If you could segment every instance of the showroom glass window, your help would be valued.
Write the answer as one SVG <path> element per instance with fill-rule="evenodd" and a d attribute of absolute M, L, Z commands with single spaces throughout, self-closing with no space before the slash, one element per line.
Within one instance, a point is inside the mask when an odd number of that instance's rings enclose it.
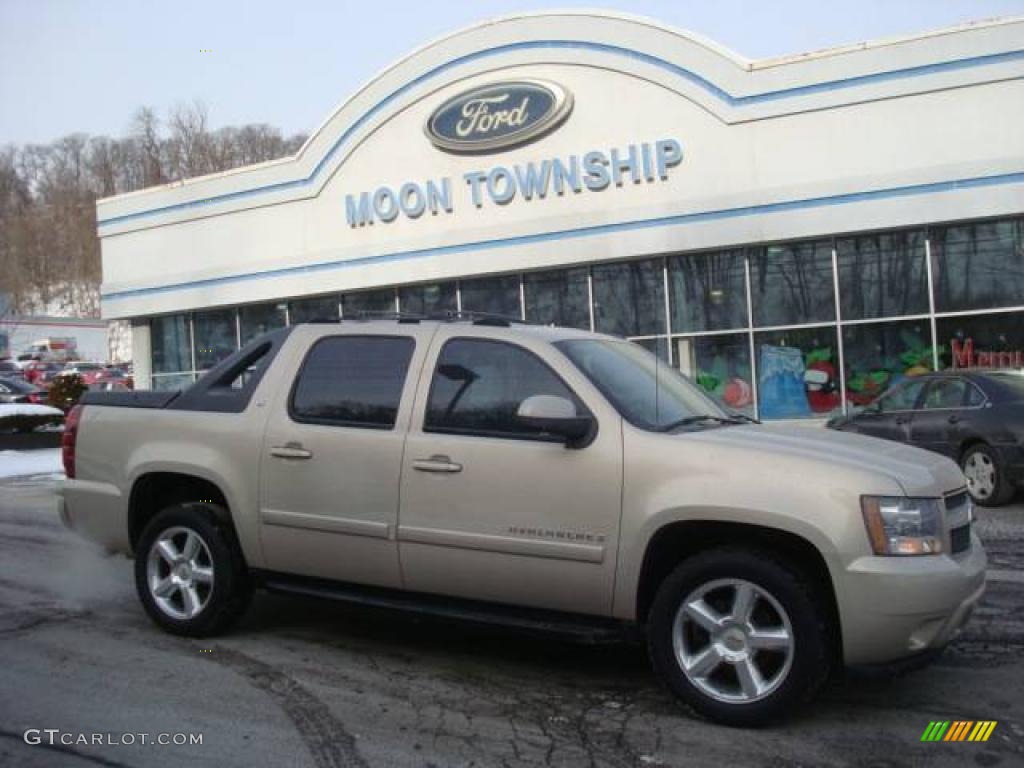
<path fill-rule="evenodd" d="M 168 391 L 185 389 L 195 382 L 195 376 L 189 372 L 183 374 L 161 375 L 154 375 L 152 378 L 152 390 L 157 391 Z"/>
<path fill-rule="evenodd" d="M 290 411 L 292 418 L 299 422 L 365 428 L 389 429 L 394 426 L 410 361 L 414 348 L 414 341 L 407 337 L 332 336 L 323 338 L 314 344 L 303 364 L 291 398 Z"/>
<path fill-rule="evenodd" d="M 672 332 L 681 333 L 737 329 L 748 327 L 748 319 L 744 253 L 739 250 L 672 256 L 668 261 Z"/>
<path fill-rule="evenodd" d="M 339 297 L 332 295 L 325 297 L 320 297 L 289 302 L 288 306 L 289 312 L 289 322 L 293 325 L 306 322 L 333 322 L 339 320 Z"/>
<path fill-rule="evenodd" d="M 524 276 L 524 287 L 526 314 L 526 320 L 531 323 L 569 327 L 587 330 L 590 326 L 588 271 L 586 267 L 582 268 L 529 273 Z"/>
<path fill-rule="evenodd" d="M 188 318 L 185 314 L 151 318 L 150 322 L 152 359 L 152 369 L 154 373 L 173 373 L 191 370 L 192 366 L 191 353 L 191 343 Z"/>
<path fill-rule="evenodd" d="M 194 313 L 193 318 L 196 370 L 202 371 L 210 368 L 237 350 L 237 338 L 236 311 L 232 309 L 214 310 Z"/>
<path fill-rule="evenodd" d="M 1009 219 L 933 228 L 929 232 L 935 286 L 936 312 L 990 309 L 1000 307 L 1024 305 L 1024 219 Z"/>
<path fill-rule="evenodd" d="M 835 321 L 835 306 L 831 240 L 767 246 L 750 250 L 751 287 L 754 325 L 759 326 L 778 326 Z"/>
<path fill-rule="evenodd" d="M 862 406 L 868 404 L 882 392 L 901 380 L 930 372 L 933 367 L 933 345 L 929 320 L 918 320 L 850 325 L 843 328 L 844 360 L 846 374 L 846 397 L 851 406 Z"/>
<path fill-rule="evenodd" d="M 663 260 L 659 259 L 642 261 L 601 264 L 592 267 L 595 331 L 628 337 L 633 336 L 662 335 L 666 332 Z"/>
<path fill-rule="evenodd" d="M 401 312 L 426 315 L 437 315 L 457 311 L 456 286 L 454 282 L 421 285 L 406 286 L 399 289 L 399 306 Z"/>
<path fill-rule="evenodd" d="M 1006 312 L 981 315 L 938 318 L 937 324 L 940 358 L 940 368 L 980 368 L 1019 369 L 1024 367 L 1024 312 Z"/>
<path fill-rule="evenodd" d="M 286 304 L 282 302 L 270 304 L 246 305 L 239 308 L 239 316 L 241 339 L 241 344 L 244 345 L 259 335 L 286 325 Z"/>
<path fill-rule="evenodd" d="M 843 321 L 929 313 L 925 239 L 922 229 L 902 232 L 882 233 L 837 239 L 836 246 L 839 274 L 840 302 Z"/>
<path fill-rule="evenodd" d="M 343 294 L 342 299 L 342 308 L 343 316 L 349 318 L 357 318 L 362 314 L 375 315 L 392 313 L 396 312 L 395 299 L 395 291 L 391 288 Z"/>
<path fill-rule="evenodd" d="M 755 348 L 757 356 L 758 390 L 760 414 L 762 419 L 787 419 L 825 417 L 839 411 L 841 407 L 837 337 L 835 325 L 817 328 L 807 328 L 755 333 Z"/>
<path fill-rule="evenodd" d="M 519 275 L 507 275 L 495 277 L 460 281 L 462 310 L 494 314 L 514 318 L 521 318 Z"/>
<path fill-rule="evenodd" d="M 675 338 L 675 359 L 680 370 L 726 408 L 753 416 L 753 385 L 749 338 L 746 333 L 728 334 Z"/>
<path fill-rule="evenodd" d="M 536 395 L 551 395 L 567 399 L 576 404 L 577 413 L 583 413 L 583 407 L 564 383 L 548 366 L 532 353 L 514 344 L 476 339 L 454 339 L 446 343 L 439 357 L 431 385 L 424 427 L 425 431 L 521 438 L 537 437 L 538 431 L 519 422 L 517 415 L 520 404 L 529 397 Z"/>

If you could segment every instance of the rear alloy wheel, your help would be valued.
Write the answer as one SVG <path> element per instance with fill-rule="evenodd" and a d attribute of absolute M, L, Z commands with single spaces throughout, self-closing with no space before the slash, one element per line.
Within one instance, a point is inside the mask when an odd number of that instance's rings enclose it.
<path fill-rule="evenodd" d="M 758 726 L 791 714 L 796 707 L 810 699 L 827 679 L 831 667 L 829 611 L 817 591 L 805 579 L 802 574 L 767 551 L 725 547 L 704 552 L 683 561 L 660 585 L 648 618 L 648 644 L 653 665 L 675 696 L 699 714 L 727 725 Z"/>
<path fill-rule="evenodd" d="M 137 542 L 135 566 L 136 589 L 149 616 L 162 628 L 174 634 L 199 637 L 215 634 L 229 627 L 247 607 L 252 591 L 244 560 L 230 525 L 218 521 L 226 519 L 226 511 L 217 505 L 193 502 L 173 505 L 160 512 L 146 527 Z"/>
<path fill-rule="evenodd" d="M 962 458 L 961 468 L 967 480 L 967 489 L 974 502 L 982 506 L 1000 506 L 1010 501 L 1014 492 L 1013 487 L 1005 481 L 1005 474 L 997 455 L 989 446 L 981 444 L 970 447 Z"/>

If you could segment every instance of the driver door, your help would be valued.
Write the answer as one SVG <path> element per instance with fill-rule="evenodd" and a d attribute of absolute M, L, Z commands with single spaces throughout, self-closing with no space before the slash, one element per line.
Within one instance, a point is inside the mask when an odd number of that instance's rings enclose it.
<path fill-rule="evenodd" d="M 909 442 L 910 430 L 915 408 L 925 387 L 926 382 L 922 380 L 907 380 L 880 397 L 857 416 L 856 423 L 858 431 L 863 434 L 903 442 Z"/>
<path fill-rule="evenodd" d="M 464 327 L 440 327 L 423 372 L 403 459 L 400 496 L 399 553 L 405 588 L 409 590 L 605 616 L 611 612 L 622 490 L 622 445 L 620 416 L 560 354 L 548 344 L 487 336 L 488 328 L 473 328 L 481 336 L 463 337 Z M 598 422 L 596 438 L 582 449 L 572 449 L 517 422 L 518 405 L 533 395 L 553 395 L 574 402 L 578 415 L 589 412 Z"/>

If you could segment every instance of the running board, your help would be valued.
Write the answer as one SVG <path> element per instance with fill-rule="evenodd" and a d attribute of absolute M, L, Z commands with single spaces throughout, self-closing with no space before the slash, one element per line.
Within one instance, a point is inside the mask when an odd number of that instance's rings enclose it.
<path fill-rule="evenodd" d="M 540 609 L 530 609 L 500 604 L 353 584 L 257 570 L 253 575 L 258 586 L 272 593 L 299 595 L 379 608 L 492 626 L 498 626 L 524 631 L 563 635 L 584 643 L 637 642 L 641 636 L 638 627 L 632 623 L 599 617 Z"/>

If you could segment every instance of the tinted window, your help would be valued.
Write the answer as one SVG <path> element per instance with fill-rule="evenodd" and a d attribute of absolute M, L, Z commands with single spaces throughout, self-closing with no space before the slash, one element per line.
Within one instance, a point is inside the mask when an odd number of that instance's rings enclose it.
<path fill-rule="evenodd" d="M 758 326 L 771 326 L 810 323 L 820 321 L 833 321 L 835 317 L 834 287 L 832 269 L 831 245 L 827 240 L 765 247 L 751 251 L 750 266 L 754 324 Z"/>
<path fill-rule="evenodd" d="M 961 407 L 964 401 L 968 383 L 962 379 L 948 379 L 933 382 L 927 394 L 923 405 L 923 409 L 948 409 Z"/>
<path fill-rule="evenodd" d="M 316 298 L 298 300 L 289 303 L 289 322 L 293 325 L 306 322 L 331 322 L 339 320 L 339 299 L 336 295 Z"/>
<path fill-rule="evenodd" d="M 494 314 L 515 318 L 521 318 L 519 275 L 508 275 L 496 277 L 460 281 L 461 306 L 464 311 L 470 311 Z"/>
<path fill-rule="evenodd" d="M 879 406 L 882 411 L 899 411 L 912 410 L 926 382 L 922 380 L 918 380 L 901 385 L 879 399 Z"/>
<path fill-rule="evenodd" d="M 742 328 L 748 326 L 748 317 L 745 272 L 745 259 L 742 251 L 725 251 L 676 257 L 668 260 L 672 330 L 677 333 Z"/>
<path fill-rule="evenodd" d="M 951 311 L 1019 305 L 1024 294 L 1024 220 L 1005 220 L 937 228 L 931 231 L 930 238 L 935 284 L 935 303 L 937 311 Z"/>
<path fill-rule="evenodd" d="M 191 342 L 187 316 L 183 315 L 154 317 L 150 322 L 151 333 L 152 368 L 154 373 L 183 371 L 192 369 L 191 350 Z"/>
<path fill-rule="evenodd" d="M 922 231 L 875 234 L 839 239 L 836 244 L 839 273 L 840 299 L 844 319 L 861 319 L 899 315 L 923 314 L 928 312 L 927 270 L 925 260 L 925 239 Z"/>
<path fill-rule="evenodd" d="M 666 332 L 663 262 L 659 259 L 650 261 L 595 265 L 592 270 L 595 328 L 600 332 L 626 336 L 659 335 Z"/>
<path fill-rule="evenodd" d="M 285 303 L 272 304 L 250 305 L 239 307 L 241 342 L 243 346 L 257 336 L 272 330 L 285 326 Z"/>
<path fill-rule="evenodd" d="M 511 344 L 485 340 L 456 339 L 448 342 L 441 352 L 433 378 L 424 426 L 425 430 L 513 437 L 536 437 L 539 433 L 519 422 L 516 415 L 520 404 L 529 397 L 536 395 L 552 395 L 568 399 L 575 402 L 578 414 L 584 410 L 571 391 L 539 358 L 522 348 Z"/>
<path fill-rule="evenodd" d="M 397 337 L 375 337 L 337 336 L 324 338 L 315 344 L 305 360 L 294 389 L 291 404 L 291 415 L 296 421 L 359 427 L 387 429 L 394 426 L 404 384 L 414 345 L 413 339 Z"/>
<path fill-rule="evenodd" d="M 453 312 L 457 309 L 456 290 L 455 283 L 439 283 L 433 284 L 407 286 L 399 289 L 399 303 L 401 312 L 428 315 L 442 314 L 446 312 Z"/>
<path fill-rule="evenodd" d="M 528 322 L 586 329 L 590 328 L 588 273 L 586 268 L 527 273 L 524 277 L 524 288 L 526 307 L 526 318 Z"/>
<path fill-rule="evenodd" d="M 976 386 L 972 384 L 969 384 L 968 388 L 966 404 L 969 407 L 977 407 L 983 405 L 986 399 L 984 393 Z"/>
<path fill-rule="evenodd" d="M 210 368 L 238 350 L 237 337 L 236 316 L 234 310 L 215 310 L 194 313 L 194 335 L 196 370 L 203 370 Z"/>
<path fill-rule="evenodd" d="M 396 312 L 395 297 L 395 291 L 389 288 L 342 295 L 342 308 L 343 316 L 349 318 L 357 318 L 363 315 L 371 315 L 390 314 Z"/>

